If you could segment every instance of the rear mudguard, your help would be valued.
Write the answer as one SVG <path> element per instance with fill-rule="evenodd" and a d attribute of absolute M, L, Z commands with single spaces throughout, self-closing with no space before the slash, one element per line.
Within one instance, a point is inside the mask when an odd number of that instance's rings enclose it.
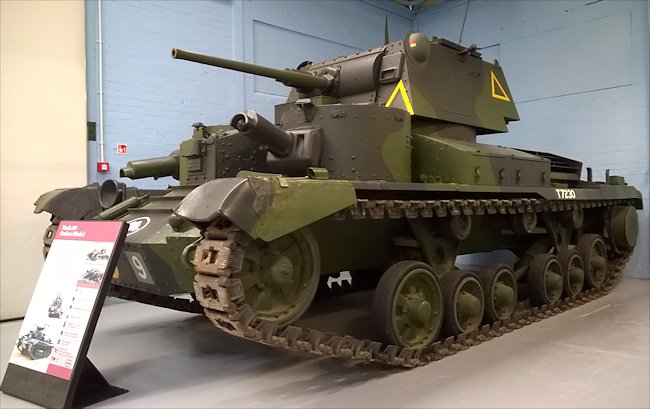
<path fill-rule="evenodd" d="M 304 178 L 288 178 L 276 175 L 256 175 L 244 177 L 217 179 L 201 185 L 188 194 L 175 211 L 178 216 L 196 224 L 205 226 L 219 217 L 224 217 L 254 238 L 259 238 L 268 242 L 303 227 L 356 203 L 356 196 L 353 182 L 341 180 L 320 180 Z"/>

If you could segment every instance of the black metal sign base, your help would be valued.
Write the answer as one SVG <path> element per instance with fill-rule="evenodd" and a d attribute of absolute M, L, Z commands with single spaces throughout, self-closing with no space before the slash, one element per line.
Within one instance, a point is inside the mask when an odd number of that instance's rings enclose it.
<path fill-rule="evenodd" d="M 56 408 L 80 408 L 92 405 L 128 392 L 128 390 L 111 385 L 108 382 L 88 358 L 84 357 L 83 361 L 80 365 L 78 379 L 69 382 L 62 379 L 35 372 L 23 367 L 11 364 L 9 365 L 1 387 L 3 392 L 16 397 L 42 406 Z"/>
<path fill-rule="evenodd" d="M 86 357 L 83 366 L 82 372 L 77 389 L 72 401 L 71 407 L 78 408 L 89 406 L 97 403 L 120 395 L 128 392 L 128 390 L 111 385 L 107 381 L 90 360 Z"/>

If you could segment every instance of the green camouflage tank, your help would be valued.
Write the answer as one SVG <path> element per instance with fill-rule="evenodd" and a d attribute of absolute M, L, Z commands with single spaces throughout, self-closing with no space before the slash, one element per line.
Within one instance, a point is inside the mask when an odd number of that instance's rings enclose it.
<path fill-rule="evenodd" d="M 581 180 L 582 163 L 559 155 L 478 143 L 476 135 L 507 132 L 508 122 L 520 120 L 502 66 L 484 61 L 475 46 L 467 47 L 419 33 L 408 33 L 403 40 L 317 63 L 306 61 L 294 69 L 282 70 L 174 49 L 171 57 L 277 79 L 291 89 L 286 102 L 276 106 L 273 121 L 249 110 L 235 114 L 228 125 L 193 124 L 193 135 L 168 157 L 133 161 L 120 171 L 120 177 L 135 178 L 174 176 L 180 184 L 161 191 L 138 190 L 115 181 L 47 192 L 36 201 L 36 212 L 47 211 L 53 216 L 44 238 L 46 251 L 60 219 L 109 219 L 129 222 L 128 236 L 113 278 L 112 295 L 160 306 L 205 314 L 217 328 L 236 336 L 282 348 L 409 367 L 425 364 L 605 294 L 610 290 L 636 244 L 638 226 L 636 210 L 642 208 L 641 194 L 621 177 L 607 174 L 603 182 L 594 181 L 589 167 L 586 180 Z M 320 320 L 310 309 L 315 299 L 321 300 L 318 311 L 339 305 L 340 297 L 357 300 L 374 327 L 372 335 L 318 328 Z M 471 270 L 456 267 L 458 255 L 495 251 L 508 250 L 516 262 L 490 263 Z M 349 272 L 351 280 L 327 285 L 342 272 Z M 311 329 L 301 324 L 305 314 L 310 315 Z M 175 296 L 191 292 L 194 301 Z"/>

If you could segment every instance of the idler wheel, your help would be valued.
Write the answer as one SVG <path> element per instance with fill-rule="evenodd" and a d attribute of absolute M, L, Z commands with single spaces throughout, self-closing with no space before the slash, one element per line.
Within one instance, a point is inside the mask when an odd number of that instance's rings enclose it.
<path fill-rule="evenodd" d="M 618 255 L 622 254 L 625 250 L 635 247 L 637 242 L 638 230 L 638 216 L 636 210 L 633 206 L 616 206 L 612 208 L 608 222 L 608 234 L 609 242 L 613 251 Z"/>
<path fill-rule="evenodd" d="M 515 310 L 517 302 L 517 286 L 515 277 L 511 268 L 504 264 L 492 264 L 485 267 L 480 271 L 479 276 L 485 295 L 485 304 L 484 321 L 490 323 L 506 319 L 512 316 Z"/>
<path fill-rule="evenodd" d="M 442 286 L 444 294 L 445 304 L 445 309 L 444 330 L 446 334 L 454 336 L 471 332 L 479 328 L 483 318 L 484 308 L 484 293 L 478 276 L 473 272 L 461 270 L 454 270 L 446 273 L 442 280 Z"/>
<path fill-rule="evenodd" d="M 286 326 L 298 319 L 309 307 L 315 295 L 318 286 L 320 274 L 320 258 L 318 246 L 312 234 L 306 229 L 302 229 L 267 243 L 259 241 L 253 241 L 244 248 L 245 253 L 241 274 L 241 279 L 246 300 L 260 318 L 274 323 L 280 326 Z"/>
<path fill-rule="evenodd" d="M 405 260 L 397 262 L 387 269 L 380 279 L 374 294 L 372 309 L 372 314 L 375 327 L 386 342 L 403 347 L 422 349 L 433 343 L 439 335 L 443 319 L 443 311 L 444 305 L 441 287 L 430 266 L 418 261 Z"/>
<path fill-rule="evenodd" d="M 562 268 L 556 256 L 551 254 L 543 253 L 535 256 L 529 265 L 528 276 L 528 288 L 532 304 L 538 306 L 552 303 L 561 299 L 563 291 L 563 279 Z"/>
<path fill-rule="evenodd" d="M 580 255 L 584 263 L 585 279 L 585 283 L 588 288 L 600 288 L 604 283 L 607 276 L 607 253 L 605 243 L 602 237 L 596 234 L 584 234 L 579 240 L 576 249 Z"/>
<path fill-rule="evenodd" d="M 584 286 L 585 277 L 584 264 L 582 258 L 576 249 L 564 249 L 558 255 L 558 259 L 562 268 L 564 285 L 563 290 L 563 296 L 568 297 L 574 296 L 581 292 Z"/>

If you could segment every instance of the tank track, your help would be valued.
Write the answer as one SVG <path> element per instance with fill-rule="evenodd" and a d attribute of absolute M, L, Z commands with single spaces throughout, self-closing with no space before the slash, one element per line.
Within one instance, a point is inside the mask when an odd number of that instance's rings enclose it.
<path fill-rule="evenodd" d="M 484 325 L 476 331 L 439 341 L 422 350 L 400 347 L 366 339 L 359 339 L 349 335 L 338 335 L 291 325 L 283 328 L 259 318 L 251 306 L 246 303 L 242 283 L 239 277 L 244 258 L 244 251 L 239 245 L 245 245 L 252 239 L 234 227 L 224 228 L 209 227 L 204 233 L 204 238 L 197 248 L 195 258 L 195 291 L 197 299 L 204 308 L 205 314 L 216 327 L 227 333 L 253 341 L 285 349 L 308 352 L 316 355 L 381 363 L 388 365 L 408 368 L 425 365 L 554 315 L 592 301 L 609 293 L 618 280 L 633 249 L 608 260 L 608 277 L 601 289 L 589 289 L 578 294 L 541 307 L 521 307 L 508 319 Z M 536 199 L 494 200 L 425 200 L 361 200 L 354 205 L 334 215 L 336 219 L 343 219 L 349 215 L 354 218 L 364 218 L 368 215 L 374 219 L 386 217 L 392 218 L 443 217 L 449 214 L 513 214 L 525 212 L 553 212 L 569 210 L 576 208 L 594 208 L 629 203 L 625 200 L 567 201 L 552 201 Z"/>

